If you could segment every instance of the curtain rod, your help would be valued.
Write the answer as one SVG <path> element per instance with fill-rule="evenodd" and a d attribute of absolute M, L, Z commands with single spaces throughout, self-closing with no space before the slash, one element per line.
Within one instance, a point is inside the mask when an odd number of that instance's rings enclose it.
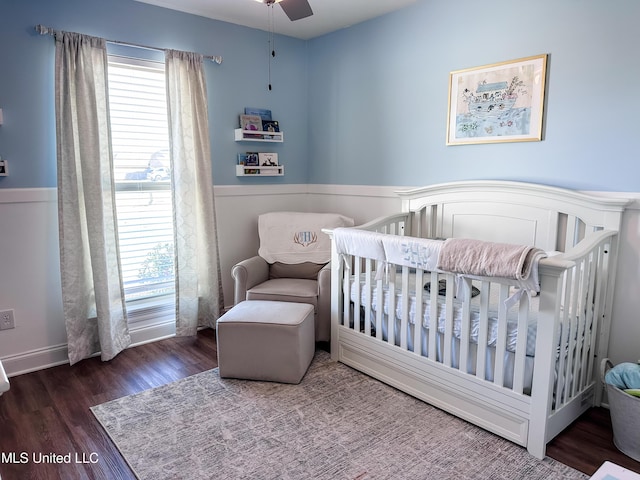
<path fill-rule="evenodd" d="M 135 47 L 140 48 L 157 51 L 165 51 L 165 49 L 137 44 L 126 42 L 114 40 L 104 40 L 109 43 Z M 53 35 L 57 32 L 55 29 L 38 24 L 35 26 L 35 30 L 41 35 Z M 222 64 L 222 56 L 203 55 L 203 59 L 204 58 L 211 60 L 217 64 Z"/>

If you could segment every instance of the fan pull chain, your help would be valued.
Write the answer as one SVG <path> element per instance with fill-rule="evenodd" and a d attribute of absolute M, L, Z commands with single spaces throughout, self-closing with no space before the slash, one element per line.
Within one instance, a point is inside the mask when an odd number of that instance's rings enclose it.
<path fill-rule="evenodd" d="M 273 2 L 268 5 L 269 9 L 268 15 L 269 35 L 268 40 L 269 46 L 268 69 L 268 88 L 270 92 L 272 90 L 271 75 L 271 58 L 275 56 L 275 36 L 274 32 L 275 28 L 275 20 L 273 8 L 274 6 Z"/>

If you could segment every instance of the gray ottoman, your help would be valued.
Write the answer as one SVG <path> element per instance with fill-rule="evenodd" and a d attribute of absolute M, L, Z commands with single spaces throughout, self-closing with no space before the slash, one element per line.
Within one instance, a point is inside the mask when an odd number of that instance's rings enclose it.
<path fill-rule="evenodd" d="M 302 380 L 313 358 L 315 350 L 314 307 L 309 304 L 274 301 L 241 301 L 217 320 L 217 345 L 218 365 L 220 376 L 224 378 L 235 378 L 297 384 Z"/>

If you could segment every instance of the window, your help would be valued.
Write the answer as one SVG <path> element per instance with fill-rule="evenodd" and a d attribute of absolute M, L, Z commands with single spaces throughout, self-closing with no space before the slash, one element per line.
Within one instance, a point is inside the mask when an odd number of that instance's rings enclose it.
<path fill-rule="evenodd" d="M 175 293 L 173 242 L 173 215 L 170 178 L 169 143 L 164 63 L 109 56 L 108 73 L 110 114 L 113 156 L 113 166 L 116 184 L 116 203 L 121 263 L 127 309 L 130 323 L 175 316 Z"/>

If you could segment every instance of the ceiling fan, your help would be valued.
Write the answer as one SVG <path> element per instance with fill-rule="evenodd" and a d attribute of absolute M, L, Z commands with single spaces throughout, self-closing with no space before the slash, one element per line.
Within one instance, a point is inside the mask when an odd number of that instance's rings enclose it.
<path fill-rule="evenodd" d="M 313 12 L 307 0 L 256 0 L 260 2 L 271 6 L 276 3 L 279 3 L 281 7 L 290 20 L 294 21 L 311 16 Z"/>

